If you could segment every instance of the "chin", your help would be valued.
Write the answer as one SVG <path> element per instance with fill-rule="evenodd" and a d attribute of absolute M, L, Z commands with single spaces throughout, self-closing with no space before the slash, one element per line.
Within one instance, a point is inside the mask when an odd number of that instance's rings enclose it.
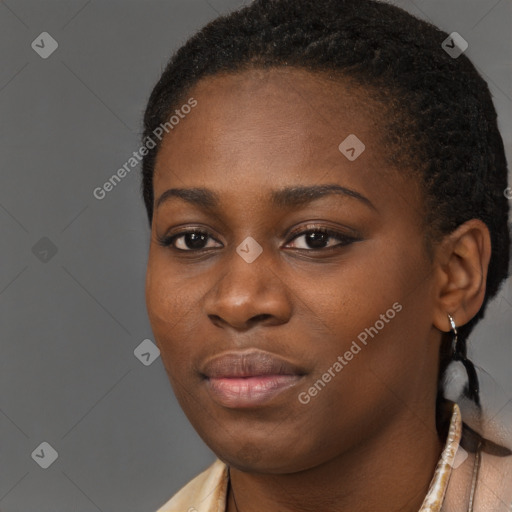
<path fill-rule="evenodd" d="M 278 446 L 251 441 L 247 441 L 228 446 L 209 446 L 212 450 L 221 461 L 238 470 L 249 473 L 278 474 L 294 473 L 306 470 L 316 465 L 312 453 L 308 454 L 295 453 L 291 452 L 289 446 L 282 445 Z"/>

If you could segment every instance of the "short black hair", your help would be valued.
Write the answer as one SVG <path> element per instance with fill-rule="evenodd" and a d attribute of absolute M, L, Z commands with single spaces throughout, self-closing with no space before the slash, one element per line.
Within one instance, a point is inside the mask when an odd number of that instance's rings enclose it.
<path fill-rule="evenodd" d="M 464 348 L 468 335 L 483 316 L 488 302 L 497 292 L 501 283 L 508 276 L 510 241 L 508 221 L 509 205 L 505 193 L 507 186 L 507 163 L 502 139 L 497 124 L 497 115 L 488 85 L 464 53 L 455 59 L 443 49 L 442 43 L 449 37 L 447 33 L 393 5 L 374 0 L 255 0 L 246 7 L 215 19 L 188 40 L 171 58 L 150 96 L 144 116 L 144 139 L 151 136 L 155 129 L 165 122 L 199 80 L 219 73 L 235 73 L 254 68 L 293 67 L 355 82 L 381 103 L 386 113 L 386 144 L 389 148 L 387 159 L 396 169 L 416 174 L 424 194 L 424 223 L 427 240 L 436 242 L 469 219 L 481 219 L 489 228 L 492 246 L 485 299 L 477 315 L 457 331 Z M 141 187 L 150 226 L 153 214 L 153 178 L 155 161 L 160 142 L 143 157 Z M 440 376 L 449 361 L 445 336 L 440 359 Z"/>

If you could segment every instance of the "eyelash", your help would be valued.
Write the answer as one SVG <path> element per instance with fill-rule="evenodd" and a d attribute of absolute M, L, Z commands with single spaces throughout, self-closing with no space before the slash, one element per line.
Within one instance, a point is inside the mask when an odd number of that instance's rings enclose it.
<path fill-rule="evenodd" d="M 322 252 L 335 250 L 360 240 L 359 238 L 348 236 L 330 229 L 321 227 L 308 227 L 308 228 L 295 234 L 291 234 L 294 236 L 286 243 L 289 243 L 304 235 L 312 233 L 321 233 L 327 235 L 331 238 L 337 239 L 340 243 L 330 247 L 313 249 L 315 248 L 306 249 L 302 248 L 296 249 L 300 251 L 313 252 L 323 251 Z M 174 250 L 184 253 L 195 253 L 207 251 L 213 248 L 201 249 L 180 249 L 172 245 L 176 240 L 189 234 L 196 234 L 205 236 L 216 241 L 208 232 L 200 229 L 191 229 L 169 236 L 157 237 L 158 244 L 164 247 L 169 247 Z"/>

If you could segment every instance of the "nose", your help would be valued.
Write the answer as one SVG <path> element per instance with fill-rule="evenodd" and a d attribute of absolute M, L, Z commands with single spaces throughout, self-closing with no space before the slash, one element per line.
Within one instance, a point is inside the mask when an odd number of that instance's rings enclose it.
<path fill-rule="evenodd" d="M 283 324 L 289 320 L 292 310 L 292 294 L 279 272 L 278 265 L 269 252 L 264 250 L 258 258 L 250 263 L 244 260 L 234 249 L 232 254 L 224 262 L 220 277 L 208 292 L 205 298 L 205 311 L 211 321 L 219 327 L 229 327 L 241 331 L 247 330 L 257 324 L 261 324 L 270 326 Z"/>

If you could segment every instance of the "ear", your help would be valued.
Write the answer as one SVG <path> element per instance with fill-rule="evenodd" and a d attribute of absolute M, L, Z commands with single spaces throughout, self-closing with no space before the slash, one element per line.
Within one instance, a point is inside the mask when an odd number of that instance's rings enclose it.
<path fill-rule="evenodd" d="M 488 267 L 491 255 L 491 243 L 489 230 L 485 223 L 477 219 L 471 219 L 460 226 L 454 231 L 446 236 L 436 250 L 434 266 L 437 278 L 435 291 L 436 301 L 433 323 L 441 331 L 448 332 L 451 328 L 448 318 L 448 313 L 452 316 L 457 326 L 461 326 L 469 322 L 479 311 L 483 303 L 485 296 Z"/>

